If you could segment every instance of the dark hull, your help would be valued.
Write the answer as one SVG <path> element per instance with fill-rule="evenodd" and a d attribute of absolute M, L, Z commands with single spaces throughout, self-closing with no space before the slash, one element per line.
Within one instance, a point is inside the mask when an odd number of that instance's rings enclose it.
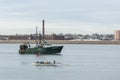
<path fill-rule="evenodd" d="M 28 48 L 25 50 L 19 50 L 19 53 L 22 54 L 39 54 L 37 53 L 42 54 L 59 54 L 62 50 L 63 46 L 52 46 L 50 47 L 40 47 Z"/>

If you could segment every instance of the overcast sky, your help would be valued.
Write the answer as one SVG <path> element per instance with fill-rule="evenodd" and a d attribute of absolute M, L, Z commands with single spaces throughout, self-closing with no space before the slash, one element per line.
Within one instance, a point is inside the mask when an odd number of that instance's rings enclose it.
<path fill-rule="evenodd" d="M 0 34 L 17 34 L 15 33 L 22 34 L 30 34 L 35 32 L 35 29 L 37 25 L 39 28 L 40 33 L 41 31 L 42 23 L 42 19 L 45 19 L 46 25 L 46 33 L 71 33 L 90 34 L 94 33 L 107 34 L 114 34 L 114 31 L 118 29 L 120 29 L 120 1 L 118 0 L 0 0 Z"/>

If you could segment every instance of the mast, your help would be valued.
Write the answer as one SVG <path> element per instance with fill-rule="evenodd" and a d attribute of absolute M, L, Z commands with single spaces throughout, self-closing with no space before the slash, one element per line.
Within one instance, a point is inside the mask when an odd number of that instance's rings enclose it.
<path fill-rule="evenodd" d="M 35 37 L 36 46 L 38 46 L 38 27 L 36 25 L 36 39 Z"/>
<path fill-rule="evenodd" d="M 38 38 L 38 27 L 36 25 L 36 41 Z"/>
<path fill-rule="evenodd" d="M 41 44 L 41 34 L 39 32 L 39 44 Z"/>

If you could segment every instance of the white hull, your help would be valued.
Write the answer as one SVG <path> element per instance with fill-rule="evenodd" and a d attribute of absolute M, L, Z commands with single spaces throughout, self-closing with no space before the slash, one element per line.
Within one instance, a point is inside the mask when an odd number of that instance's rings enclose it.
<path fill-rule="evenodd" d="M 41 63 L 34 62 L 33 65 L 36 66 L 59 66 L 57 64 L 49 63 L 43 63 L 45 64 Z"/>

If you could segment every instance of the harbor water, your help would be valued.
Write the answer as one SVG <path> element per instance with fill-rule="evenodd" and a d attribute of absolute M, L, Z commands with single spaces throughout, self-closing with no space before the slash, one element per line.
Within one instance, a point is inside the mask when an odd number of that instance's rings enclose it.
<path fill-rule="evenodd" d="M 119 77 L 120 71 L 120 45 L 105 45 L 79 44 L 63 44 L 64 47 L 61 53 L 63 55 L 38 55 L 40 56 L 32 55 L 20 55 L 18 52 L 19 48 L 19 44 L 0 44 L 0 80 L 120 80 L 120 75 Z M 36 66 L 32 65 L 33 62 L 38 61 L 49 61 L 53 62 L 55 59 L 56 63 L 59 63 L 59 66 L 53 67 L 55 66 Z"/>

